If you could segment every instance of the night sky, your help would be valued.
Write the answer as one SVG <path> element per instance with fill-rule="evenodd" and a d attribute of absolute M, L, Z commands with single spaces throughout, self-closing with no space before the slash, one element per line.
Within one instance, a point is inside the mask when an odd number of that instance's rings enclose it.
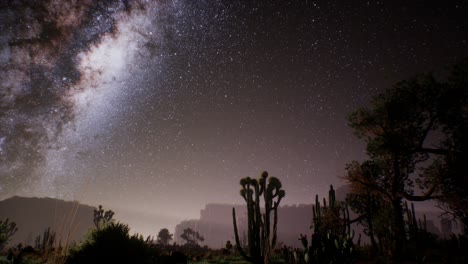
<path fill-rule="evenodd" d="M 117 211 L 153 214 L 175 220 L 197 217 L 206 203 L 241 203 L 239 179 L 248 175 L 258 177 L 264 169 L 282 181 L 286 194 L 282 204 L 311 203 L 316 193 L 324 196 L 330 184 L 341 185 L 346 162 L 365 159 L 365 144 L 354 136 L 347 123 L 347 115 L 359 107 L 368 106 L 371 98 L 396 82 L 421 72 L 434 71 L 443 76 L 443 70 L 468 55 L 468 4 L 464 1 L 306 1 L 175 0 L 169 1 L 130 1 L 0 0 L 0 199 L 16 195 L 77 199 L 89 205 L 102 204 Z"/>

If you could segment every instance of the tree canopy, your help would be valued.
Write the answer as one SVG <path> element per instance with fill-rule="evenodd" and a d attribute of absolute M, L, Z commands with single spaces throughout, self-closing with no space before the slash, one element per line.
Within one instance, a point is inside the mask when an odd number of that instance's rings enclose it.
<path fill-rule="evenodd" d="M 171 234 L 167 228 L 164 228 L 160 230 L 157 236 L 157 240 L 159 244 L 165 245 L 169 244 L 169 241 L 173 239 L 173 234 Z"/>
<path fill-rule="evenodd" d="M 197 232 L 190 228 L 185 228 L 187 229 L 184 229 L 182 234 L 180 237 L 185 240 L 187 245 L 194 246 L 198 245 L 199 242 L 203 242 L 204 241 L 204 237 Z"/>
<path fill-rule="evenodd" d="M 366 193 L 367 199 L 376 195 L 392 205 L 394 238 L 400 242 L 405 239 L 402 200 L 422 201 L 434 198 L 457 218 L 467 225 L 467 172 L 464 162 L 467 151 L 468 83 L 468 59 L 453 67 L 446 80 L 439 80 L 431 73 L 418 75 L 408 80 L 402 81 L 373 98 L 370 107 L 356 110 L 349 116 L 349 122 L 356 135 L 367 142 L 366 148 L 369 159 L 364 162 L 354 162 L 348 165 L 346 178 L 356 193 Z M 371 209 L 363 207 L 361 211 Z"/>

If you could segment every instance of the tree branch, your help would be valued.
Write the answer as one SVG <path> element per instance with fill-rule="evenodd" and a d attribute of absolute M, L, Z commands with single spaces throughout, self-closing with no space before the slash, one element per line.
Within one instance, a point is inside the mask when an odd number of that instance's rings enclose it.
<path fill-rule="evenodd" d="M 444 149 L 437 149 L 431 148 L 419 147 L 417 150 L 417 151 L 425 153 L 441 155 L 448 155 L 449 151 Z"/>
<path fill-rule="evenodd" d="M 431 195 L 435 192 L 436 186 L 432 186 L 428 191 L 427 193 L 423 193 L 423 195 L 412 195 L 405 192 L 403 193 L 403 197 L 408 200 L 411 201 L 424 201 L 432 199 L 441 198 L 441 196 L 435 196 Z"/>

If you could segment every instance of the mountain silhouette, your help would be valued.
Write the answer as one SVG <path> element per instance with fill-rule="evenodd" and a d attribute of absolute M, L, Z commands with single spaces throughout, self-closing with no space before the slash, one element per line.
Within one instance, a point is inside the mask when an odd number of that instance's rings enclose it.
<path fill-rule="evenodd" d="M 50 227 L 56 234 L 56 239 L 65 241 L 70 234 L 69 241 L 73 240 L 77 242 L 84 240 L 88 230 L 94 226 L 93 221 L 93 213 L 94 207 L 76 203 L 78 202 L 67 201 L 51 198 L 32 198 L 13 196 L 13 197 L 0 201 L 0 219 L 4 219 L 8 218 L 17 224 L 18 230 L 8 243 L 9 247 L 21 243 L 34 246 L 35 239 L 38 235 L 42 236 L 45 230 Z"/>

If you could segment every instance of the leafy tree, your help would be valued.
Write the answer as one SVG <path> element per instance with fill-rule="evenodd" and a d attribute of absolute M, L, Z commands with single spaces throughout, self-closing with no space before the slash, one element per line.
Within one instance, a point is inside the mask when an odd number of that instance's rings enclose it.
<path fill-rule="evenodd" d="M 352 170 L 366 164 L 356 164 L 348 167 L 347 179 L 350 183 L 372 190 L 392 206 L 392 227 L 395 243 L 395 254 L 401 253 L 406 237 L 403 214 L 402 200 L 423 201 L 429 199 L 438 199 L 446 204 L 460 218 L 466 223 L 466 203 L 456 201 L 466 201 L 466 190 L 457 187 L 457 183 L 466 185 L 466 168 L 461 162 L 466 154 L 467 116 L 468 110 L 466 104 L 468 100 L 466 66 L 466 62 L 464 66 L 458 66 L 447 82 L 438 82 L 432 74 L 420 75 L 406 81 L 399 82 L 392 88 L 373 98 L 370 108 L 361 108 L 351 114 L 349 120 L 356 135 L 366 141 L 369 160 L 378 169 L 370 182 L 363 181 L 364 177 Z"/>
<path fill-rule="evenodd" d="M 112 222 L 112 218 L 114 214 L 115 213 L 111 210 L 104 211 L 102 205 L 99 205 L 99 207 L 94 209 L 94 216 L 93 221 L 95 225 L 98 230 L 103 227 Z"/>
<path fill-rule="evenodd" d="M 347 165 L 347 169 L 348 173 L 347 177 L 351 182 L 351 192 L 347 194 L 346 202 L 353 211 L 358 214 L 357 222 L 365 228 L 364 232 L 370 239 L 373 253 L 377 253 L 379 249 L 377 242 L 377 236 L 382 243 L 387 236 L 391 226 L 388 221 L 381 221 L 384 219 L 388 219 L 388 212 L 382 209 L 390 207 L 390 205 L 381 197 L 381 193 L 366 186 L 379 186 L 378 180 L 381 174 L 378 165 L 370 161 L 366 161 L 361 164 L 357 162 L 353 162 Z M 377 231 L 382 231 L 382 229 L 386 230 L 382 233 Z M 383 250 L 381 247 L 380 249 L 381 253 Z"/>
<path fill-rule="evenodd" d="M 180 237 L 186 241 L 186 245 L 194 246 L 198 245 L 199 242 L 203 242 L 204 241 L 204 237 L 197 232 L 191 229 L 192 228 L 187 228 L 185 229 L 184 229 L 182 234 Z"/>
<path fill-rule="evenodd" d="M 443 155 L 425 172 L 440 183 L 440 191 L 441 195 L 437 197 L 441 207 L 463 223 L 466 236 L 468 233 L 468 187 L 468 167 L 466 164 L 466 159 L 468 151 L 468 58 L 466 59 L 453 67 L 451 74 L 447 83 L 447 92 L 441 101 L 441 108 L 445 110 L 441 112 L 439 118 L 441 121 L 441 130 L 450 137 L 443 142 L 443 147 L 439 150 Z"/>
<path fill-rule="evenodd" d="M 9 240 L 11 236 L 12 236 L 16 233 L 18 229 L 15 222 L 9 222 L 9 220 L 8 218 L 0 222 L 0 250 L 2 249 Z"/>
<path fill-rule="evenodd" d="M 164 228 L 160 230 L 157 236 L 157 240 L 159 244 L 166 245 L 170 244 L 169 243 L 169 241 L 173 239 L 173 234 L 171 234 L 167 228 Z"/>

